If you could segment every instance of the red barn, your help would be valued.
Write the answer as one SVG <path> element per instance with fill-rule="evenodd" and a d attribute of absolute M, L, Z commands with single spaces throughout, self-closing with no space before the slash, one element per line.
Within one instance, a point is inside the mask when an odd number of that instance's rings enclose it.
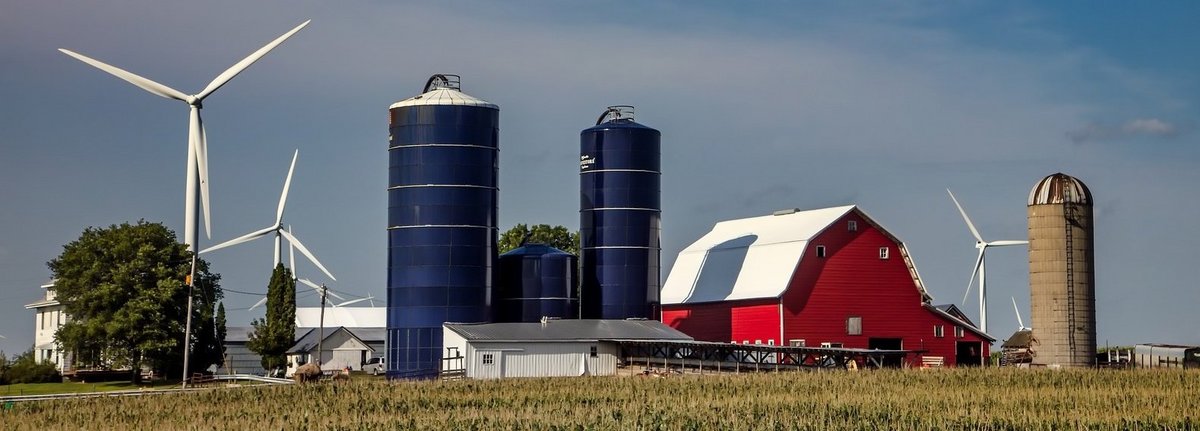
<path fill-rule="evenodd" d="M 772 215 L 720 222 L 710 232 L 680 252 L 661 292 L 663 322 L 701 341 L 857 348 L 901 349 L 921 352 L 906 359 L 914 366 L 942 361 L 945 365 L 978 365 L 988 354 L 993 338 L 979 331 L 955 306 L 934 306 L 903 243 L 854 205 L 805 211 L 782 211 Z"/>

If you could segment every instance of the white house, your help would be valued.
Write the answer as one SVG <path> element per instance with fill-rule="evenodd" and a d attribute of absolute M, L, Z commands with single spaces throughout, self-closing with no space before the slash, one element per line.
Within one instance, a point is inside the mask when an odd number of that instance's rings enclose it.
<path fill-rule="evenodd" d="M 647 320 L 545 320 L 540 323 L 505 323 L 471 324 L 447 323 L 443 325 L 443 371 L 463 370 L 466 377 L 484 379 L 514 377 L 557 377 L 594 375 L 598 376 L 615 375 L 619 364 L 620 352 L 615 340 L 666 341 L 692 341 L 691 337 L 657 321 Z"/>
<path fill-rule="evenodd" d="M 321 370 L 340 370 L 348 367 L 353 370 L 360 370 L 370 358 L 383 356 L 386 329 L 382 327 L 368 328 L 326 327 L 324 331 L 324 341 L 319 344 L 320 328 L 309 328 L 286 353 L 288 362 L 287 376 L 292 375 L 298 367 L 314 360 L 317 356 L 318 347 L 320 347 Z"/>
<path fill-rule="evenodd" d="M 53 281 L 41 286 L 44 291 L 44 298 L 34 303 L 25 305 L 26 309 L 35 310 L 35 332 L 34 351 L 35 359 L 39 361 L 49 360 L 55 363 L 60 373 L 70 366 L 70 359 L 68 354 L 59 350 L 55 338 L 56 331 L 69 319 L 63 311 L 63 306 L 57 301 Z"/>

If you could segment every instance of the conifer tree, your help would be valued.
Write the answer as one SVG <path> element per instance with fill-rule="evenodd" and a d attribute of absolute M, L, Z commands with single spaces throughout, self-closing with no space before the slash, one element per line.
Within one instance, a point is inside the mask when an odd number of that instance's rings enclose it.
<path fill-rule="evenodd" d="M 262 356 L 261 364 L 265 370 L 275 370 L 286 366 L 286 351 L 295 342 L 295 283 L 290 270 L 279 263 L 275 268 L 268 286 L 265 318 L 252 321 L 254 329 L 247 344 L 247 348 Z"/>

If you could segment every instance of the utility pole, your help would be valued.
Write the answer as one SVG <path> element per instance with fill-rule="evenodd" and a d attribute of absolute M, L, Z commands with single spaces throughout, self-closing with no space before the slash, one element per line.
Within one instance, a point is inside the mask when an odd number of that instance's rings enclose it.
<path fill-rule="evenodd" d="M 192 255 L 191 268 L 190 274 L 187 278 L 188 290 L 188 297 L 187 312 L 185 320 L 184 348 L 182 388 L 186 389 L 188 381 L 190 349 L 190 336 L 192 320 L 192 312 L 194 287 L 197 253 L 193 251 Z"/>
<path fill-rule="evenodd" d="M 321 289 L 321 308 L 319 322 L 319 335 L 318 344 L 317 361 L 319 370 L 322 364 L 321 362 L 323 348 L 324 328 L 323 319 L 326 302 L 327 288 L 323 283 Z"/>

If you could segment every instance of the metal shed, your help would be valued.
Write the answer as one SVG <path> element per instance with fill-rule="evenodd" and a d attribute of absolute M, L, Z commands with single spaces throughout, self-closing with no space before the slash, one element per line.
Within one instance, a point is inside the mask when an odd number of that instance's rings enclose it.
<path fill-rule="evenodd" d="M 1134 347 L 1134 356 L 1133 360 L 1138 368 L 1184 368 L 1191 369 L 1200 368 L 1200 346 L 1194 346 L 1163 344 L 1139 344 Z"/>
<path fill-rule="evenodd" d="M 541 322 L 523 323 L 462 324 L 448 323 L 444 325 L 442 371 L 444 375 L 461 375 L 469 378 L 556 377 L 594 375 L 616 375 L 620 353 L 617 341 L 633 340 L 646 341 L 692 341 L 690 337 L 657 321 L 643 320 L 555 320 L 549 319 Z"/>

